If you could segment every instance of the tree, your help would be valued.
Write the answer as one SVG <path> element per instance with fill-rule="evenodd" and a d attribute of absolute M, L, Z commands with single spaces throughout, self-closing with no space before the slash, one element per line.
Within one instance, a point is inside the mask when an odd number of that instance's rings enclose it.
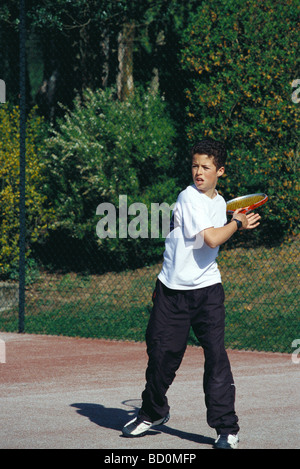
<path fill-rule="evenodd" d="M 281 240 L 284 233 L 296 233 L 299 222 L 298 200 L 299 196 L 299 108 L 292 100 L 292 83 L 299 72 L 297 33 L 299 29 L 299 6 L 296 2 L 279 0 L 274 1 L 212 0 L 201 5 L 191 16 L 182 44 L 182 66 L 192 75 L 186 91 L 188 102 L 187 110 L 189 118 L 187 129 L 189 139 L 193 140 L 203 135 L 209 135 L 226 141 L 229 153 L 225 180 L 221 180 L 220 187 L 227 199 L 250 192 L 266 192 L 269 196 L 269 201 L 263 212 L 267 230 L 256 231 L 261 237 L 273 231 Z"/>
<path fill-rule="evenodd" d="M 8 278 L 16 275 L 18 269 L 19 251 L 19 199 L 20 195 L 19 186 L 19 155 L 20 151 L 19 144 L 19 110 L 17 106 L 11 106 L 7 104 L 0 107 L 0 226 L 0 241 L 1 245 L 0 262 L 0 278 Z M 45 177 L 44 179 L 45 165 L 42 157 L 45 133 L 44 127 L 41 117 L 36 115 L 36 109 L 28 115 L 26 143 L 27 152 L 26 159 L 26 184 L 27 188 L 26 195 L 26 241 L 27 245 L 26 256 L 28 260 L 31 254 L 31 247 L 33 243 L 45 240 L 49 224 L 54 221 L 54 213 L 51 203 L 47 201 L 48 208 L 45 208 L 46 198 L 44 190 Z"/>
<path fill-rule="evenodd" d="M 119 231 L 115 239 L 97 239 L 96 228 L 99 219 L 96 215 L 96 209 L 102 203 L 112 203 L 119 211 L 119 195 L 126 195 L 129 206 L 134 203 L 142 203 L 149 209 L 152 202 L 172 204 L 176 200 L 177 188 L 173 169 L 176 157 L 176 150 L 172 143 L 175 136 L 174 125 L 168 114 L 165 101 L 159 96 L 136 88 L 134 94 L 123 101 L 116 99 L 115 89 L 108 88 L 104 90 L 84 90 L 83 99 L 76 99 L 73 110 L 66 113 L 65 117 L 58 122 L 58 127 L 48 142 L 48 149 L 44 156 L 47 170 L 45 175 L 47 179 L 46 190 L 47 198 L 54 206 L 56 218 L 50 239 L 57 255 L 45 260 L 49 263 L 54 262 L 60 267 L 105 271 L 108 267 L 123 268 L 140 266 L 147 262 L 155 262 L 162 254 L 164 240 L 160 238 L 153 239 L 120 239 Z M 51 253 L 51 245 L 42 251 L 47 254 Z M 75 252 L 80 252 L 78 258 Z"/>
<path fill-rule="evenodd" d="M 139 0 L 76 0 L 72 1 L 58 0 L 28 0 L 26 4 L 27 50 L 29 77 L 27 84 L 32 86 L 32 98 L 37 101 L 41 112 L 51 121 L 60 111 L 58 101 L 70 107 L 75 96 L 87 88 L 95 89 L 118 85 L 118 95 L 121 100 L 132 92 L 134 83 L 147 86 L 152 82 L 154 88 L 159 86 L 167 99 L 176 108 L 175 115 L 181 109 L 184 84 L 184 77 L 179 60 L 179 40 L 182 29 L 186 26 L 189 12 L 199 4 L 199 0 L 190 0 L 186 5 L 178 0 L 147 0 L 143 2 Z M 0 50 L 3 60 L 6 81 L 16 97 L 18 93 L 18 37 L 18 22 L 19 8 L 17 0 L 9 0 L 0 9 Z"/>
<path fill-rule="evenodd" d="M 16 0 L 10 0 L 7 2 L 1 2 L 0 7 L 0 79 L 2 79 L 6 82 L 7 99 L 10 103 L 19 104 L 19 32 L 18 28 L 19 22 L 19 2 Z M 29 109 L 32 105 L 28 76 L 26 78 L 26 104 Z"/>
<path fill-rule="evenodd" d="M 94 89 L 109 86 L 117 83 L 118 95 L 119 99 L 124 100 L 133 90 L 133 56 L 136 44 L 136 25 L 138 29 L 144 21 L 144 15 L 154 2 L 150 0 L 145 2 L 133 1 L 128 3 L 124 0 L 107 2 L 103 0 L 76 0 L 72 2 L 44 0 L 43 4 L 32 0 L 29 8 L 30 30 L 39 37 L 43 48 L 44 72 L 43 82 L 38 93 L 38 99 L 40 107 L 44 107 L 44 114 L 50 108 L 50 118 L 57 109 L 56 104 L 59 100 L 65 104 L 70 105 L 76 93 L 88 88 Z"/>
<path fill-rule="evenodd" d="M 133 91 L 134 87 L 133 72 L 133 47 L 135 31 L 135 26 L 133 22 L 124 23 L 120 32 L 118 36 L 118 55 L 119 69 L 117 79 L 117 86 L 118 98 L 122 101 L 127 99 Z"/>

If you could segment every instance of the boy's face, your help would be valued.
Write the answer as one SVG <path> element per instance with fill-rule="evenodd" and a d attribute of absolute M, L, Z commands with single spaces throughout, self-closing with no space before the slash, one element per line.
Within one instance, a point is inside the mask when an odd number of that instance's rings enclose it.
<path fill-rule="evenodd" d="M 204 154 L 198 154 L 198 153 L 193 156 L 192 163 L 192 173 L 193 181 L 197 189 L 204 193 L 212 199 L 215 195 L 215 190 L 217 183 L 219 177 L 224 174 L 224 167 L 217 169 L 214 163 L 214 158 Z"/>

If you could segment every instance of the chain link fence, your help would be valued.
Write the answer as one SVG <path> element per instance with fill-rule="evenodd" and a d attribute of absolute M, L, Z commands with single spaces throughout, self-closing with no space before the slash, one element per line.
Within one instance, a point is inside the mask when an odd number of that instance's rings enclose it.
<path fill-rule="evenodd" d="M 26 297 L 25 332 L 47 334 L 88 337 L 101 337 L 109 339 L 143 341 L 151 306 L 152 294 L 161 263 L 153 265 L 119 272 L 112 272 L 113 266 L 107 266 L 107 272 L 102 274 L 88 274 L 84 272 L 72 271 L 66 273 L 44 270 L 31 272 L 31 278 L 27 278 Z M 299 242 L 295 240 L 272 248 L 260 247 L 244 249 L 243 247 L 221 250 L 218 260 L 222 276 L 226 297 L 226 345 L 231 348 L 272 351 L 293 352 L 292 344 L 299 334 Z M 18 331 L 18 285 L 11 282 L 1 282 L 1 330 Z M 196 345 L 196 341 L 191 332 L 190 343 Z M 75 249 L 72 254 L 76 257 L 81 254 Z M 85 262 L 91 263 L 92 255 Z"/>
<path fill-rule="evenodd" d="M 143 341 L 152 303 L 152 293 L 161 268 L 164 249 L 164 233 L 150 237 L 151 225 L 144 237 L 140 220 L 135 219 L 135 234 L 130 239 L 120 236 L 120 231 L 100 242 L 97 233 L 97 205 L 107 202 L 117 205 L 120 194 L 128 196 L 128 207 L 135 203 L 145 204 L 149 209 L 152 203 L 174 203 L 178 193 L 190 183 L 186 154 L 189 141 L 185 128 L 188 117 L 184 94 L 189 79 L 180 67 L 178 33 L 171 49 L 170 18 L 164 10 L 165 20 L 170 25 L 164 29 L 157 19 L 144 31 L 141 20 L 146 12 L 136 11 L 135 21 L 140 20 L 139 38 L 133 36 L 133 29 L 123 27 L 125 19 L 115 12 L 118 25 L 97 16 L 98 25 L 106 25 L 96 39 L 88 17 L 69 24 L 71 14 L 49 11 L 57 23 L 42 28 L 45 19 L 27 11 L 26 68 L 20 69 L 19 9 L 12 1 L 9 12 L 1 11 L 0 43 L 2 67 L 0 77 L 6 85 L 5 100 L 0 104 L 2 141 L 0 145 L 1 165 L 11 168 L 0 175 L 2 209 L 0 213 L 1 235 L 0 330 L 45 334 Z M 292 353 L 294 340 L 300 338 L 299 309 L 299 237 L 296 230 L 285 237 L 274 223 L 268 223 L 268 217 L 273 208 L 271 202 L 261 209 L 262 222 L 257 235 L 238 233 L 233 240 L 221 247 L 218 260 L 226 296 L 226 345 L 231 348 Z M 160 109 L 154 103 L 149 119 L 142 128 L 136 114 L 132 114 L 133 127 L 129 128 L 117 109 L 120 126 L 104 150 L 96 146 L 95 154 L 103 152 L 101 167 L 92 170 L 76 151 L 82 137 L 81 132 L 68 134 L 73 146 L 59 140 L 54 132 L 63 133 L 60 119 L 68 109 L 76 110 L 73 99 L 81 103 L 86 89 L 92 89 L 88 109 L 92 109 L 95 90 L 114 88 L 115 100 L 126 103 L 126 97 L 130 92 L 132 56 L 135 83 L 145 83 L 152 92 L 162 91 L 167 108 Z M 23 105 L 26 109 L 27 120 L 26 135 L 26 180 L 24 204 L 26 208 L 26 284 L 22 286 L 19 263 L 20 223 L 20 202 L 17 195 L 20 182 L 20 171 L 10 169 L 19 163 L 20 156 L 18 127 Z M 147 142 L 147 130 L 162 139 L 153 145 L 151 152 L 160 144 L 155 161 L 123 156 L 118 165 L 123 176 L 118 171 L 114 157 L 104 156 L 121 148 L 117 141 L 120 135 L 126 140 L 120 129 L 126 128 L 128 140 L 127 155 L 138 153 L 139 137 Z M 70 114 L 69 121 L 83 133 L 93 126 L 93 118 L 81 112 Z M 109 101 L 96 102 L 96 119 L 102 119 L 112 107 Z M 162 124 L 165 137 L 172 139 L 172 157 L 154 124 L 155 119 Z M 173 124 L 175 129 L 173 134 L 168 121 L 162 121 L 165 112 L 181 115 Z M 127 223 L 133 222 L 141 206 L 127 214 Z M 100 130 L 113 135 L 111 119 Z M 56 140 L 57 145 L 47 152 L 43 142 Z M 106 189 L 100 194 L 103 184 L 102 171 L 108 181 Z M 22 91 L 17 77 L 26 74 Z M 95 140 L 86 138 L 84 145 L 92 148 Z M 128 63 L 120 60 L 122 50 L 127 52 Z M 141 183 L 137 189 L 133 187 L 136 180 L 145 182 L 146 191 Z M 189 343 L 196 345 L 197 341 L 191 332 Z M 27 96 L 19 108 L 19 94 Z M 90 149 L 89 165 L 95 156 Z M 28 117 L 36 105 L 35 117 Z M 97 47 L 89 47 L 97 39 Z M 86 120 L 87 127 L 79 127 Z"/>

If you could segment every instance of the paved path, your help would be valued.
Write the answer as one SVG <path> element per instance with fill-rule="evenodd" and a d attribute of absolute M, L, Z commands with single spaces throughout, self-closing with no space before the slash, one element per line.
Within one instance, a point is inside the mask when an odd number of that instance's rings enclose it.
<path fill-rule="evenodd" d="M 25 449 L 96 449 L 125 451 L 138 449 L 192 451 L 211 448 L 216 433 L 206 424 L 204 398 L 202 389 L 203 357 L 202 348 L 189 347 L 177 376 L 168 393 L 171 410 L 171 418 L 167 425 L 158 427 L 143 438 L 129 439 L 122 437 L 121 428 L 135 413 L 140 404 L 140 396 L 144 386 L 144 376 L 147 359 L 144 344 L 137 343 L 9 333 L 0 333 L 0 339 L 5 342 L 6 363 L 0 363 L 0 448 Z M 293 363 L 291 356 L 287 354 L 238 351 L 228 351 L 237 389 L 236 408 L 240 423 L 240 449 L 300 449 L 300 403 L 299 388 L 300 364 Z"/>

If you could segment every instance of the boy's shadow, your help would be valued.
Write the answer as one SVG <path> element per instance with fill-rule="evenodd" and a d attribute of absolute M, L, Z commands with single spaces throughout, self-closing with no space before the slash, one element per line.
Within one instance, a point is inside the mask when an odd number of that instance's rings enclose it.
<path fill-rule="evenodd" d="M 128 421 L 136 416 L 139 406 L 136 407 L 135 403 L 139 401 L 136 400 L 128 400 L 121 403 L 133 408 L 130 410 L 124 410 L 120 408 L 107 408 L 103 405 L 90 403 L 74 403 L 70 406 L 77 409 L 78 414 L 88 418 L 92 422 L 102 427 L 112 429 L 120 432 L 120 436 L 123 437 L 121 431 L 123 427 Z M 201 444 L 213 445 L 215 439 L 197 434 L 183 431 L 172 428 L 168 424 L 156 427 L 155 427 L 149 431 L 148 435 L 151 436 L 161 433 L 172 435 L 185 440 L 195 442 Z"/>

